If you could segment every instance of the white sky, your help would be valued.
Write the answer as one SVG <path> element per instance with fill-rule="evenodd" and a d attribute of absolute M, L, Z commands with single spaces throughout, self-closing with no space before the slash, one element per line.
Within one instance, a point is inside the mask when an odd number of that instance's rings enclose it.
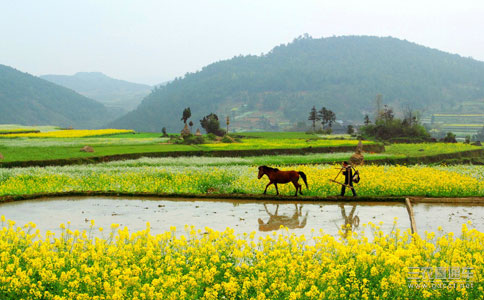
<path fill-rule="evenodd" d="M 379 0 L 327 0 L 321 1 L 299 0 L 290 1 L 278 0 L 115 0 L 0 0 L 0 64 L 4 64 L 35 75 L 52 74 L 73 74 L 80 71 L 99 71 L 115 78 L 150 84 L 157 84 L 197 70 L 213 62 L 242 54 L 261 54 L 282 43 L 287 43 L 303 33 L 308 33 L 315 38 L 344 35 L 363 35 L 392 36 L 441 50 L 484 61 L 484 1 L 412 0 L 403 1 Z"/>

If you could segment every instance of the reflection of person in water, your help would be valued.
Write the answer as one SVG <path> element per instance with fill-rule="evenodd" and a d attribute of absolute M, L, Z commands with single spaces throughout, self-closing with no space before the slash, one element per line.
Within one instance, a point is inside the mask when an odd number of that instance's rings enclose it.
<path fill-rule="evenodd" d="M 359 224 L 360 220 L 359 218 L 356 214 L 355 216 L 356 204 L 352 204 L 352 208 L 349 214 L 350 215 L 346 215 L 346 211 L 344 205 L 340 203 L 341 213 L 344 220 L 343 230 L 344 232 L 344 236 L 346 237 L 350 231 L 354 231 L 355 229 L 359 227 Z"/>
<path fill-rule="evenodd" d="M 301 221 L 299 221 L 299 217 L 302 217 L 302 204 L 298 209 L 298 204 L 295 204 L 296 209 L 294 214 L 291 217 L 282 215 L 280 217 L 278 214 L 279 204 L 276 205 L 276 210 L 274 214 L 270 213 L 265 203 L 264 206 L 265 210 L 269 216 L 269 220 L 265 223 L 261 218 L 258 219 L 259 227 L 259 231 L 267 231 L 278 230 L 282 226 L 288 227 L 289 229 L 302 228 L 306 227 L 308 213 L 307 211 L 305 215 Z"/>

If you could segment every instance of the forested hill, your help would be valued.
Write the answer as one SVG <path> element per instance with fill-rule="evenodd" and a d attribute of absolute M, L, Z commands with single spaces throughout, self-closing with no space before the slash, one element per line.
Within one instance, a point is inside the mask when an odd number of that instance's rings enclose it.
<path fill-rule="evenodd" d="M 299 38 L 287 45 L 279 45 L 263 56 L 241 56 L 208 65 L 198 72 L 189 74 L 153 91 L 136 110 L 113 122 L 110 126 L 140 130 L 158 131 L 164 126 L 170 131 L 179 131 L 182 126 L 180 119 L 184 107 L 191 107 L 192 117 L 197 127 L 202 116 L 214 111 L 223 118 L 227 115 L 231 115 L 233 127 L 243 129 L 279 129 L 293 122 L 306 121 L 310 108 L 314 105 L 318 108 L 325 106 L 333 110 L 339 119 L 362 122 L 365 113 L 373 115 L 376 95 L 382 94 L 384 103 L 392 105 L 396 111 L 406 105 L 415 109 L 439 111 L 449 109 L 464 100 L 484 99 L 484 62 L 462 57 L 394 38 L 348 36 L 317 39 Z"/>
<path fill-rule="evenodd" d="M 126 112 L 132 110 L 138 106 L 144 97 L 148 95 L 151 91 L 151 86 L 142 84 L 134 83 L 109 77 L 102 73 L 98 72 L 79 72 L 73 75 L 46 75 L 40 76 L 41 78 L 71 89 L 85 96 L 98 101 L 109 107 L 119 108 Z"/>
<path fill-rule="evenodd" d="M 0 65 L 0 124 L 47 125 L 55 125 L 65 127 L 71 126 L 75 128 L 90 128 L 99 127 L 105 123 L 110 118 L 110 114 L 102 104 L 78 94 L 74 91 L 4 65 Z"/>

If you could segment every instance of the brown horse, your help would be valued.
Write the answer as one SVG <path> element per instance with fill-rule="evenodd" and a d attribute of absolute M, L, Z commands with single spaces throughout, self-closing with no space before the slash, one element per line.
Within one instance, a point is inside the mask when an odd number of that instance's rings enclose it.
<path fill-rule="evenodd" d="M 295 197 L 299 191 L 302 196 L 302 186 L 298 182 L 300 176 L 302 178 L 307 188 L 308 188 L 307 179 L 306 175 L 302 172 L 294 171 L 282 171 L 278 169 L 265 166 L 259 166 L 258 179 L 261 179 L 263 175 L 267 175 L 270 180 L 265 189 L 264 194 L 266 194 L 267 189 L 271 183 L 275 185 L 277 195 L 279 195 L 277 184 L 279 183 L 283 184 L 287 183 L 292 182 L 296 189 Z"/>

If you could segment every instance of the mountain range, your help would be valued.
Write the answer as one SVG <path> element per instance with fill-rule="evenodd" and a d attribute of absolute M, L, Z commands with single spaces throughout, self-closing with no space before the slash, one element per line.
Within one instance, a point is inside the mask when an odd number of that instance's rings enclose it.
<path fill-rule="evenodd" d="M 107 109 L 103 104 L 79 94 L 70 89 L 58 85 L 29 74 L 17 70 L 8 66 L 0 65 L 0 124 L 46 125 L 55 125 L 63 127 L 86 128 L 98 128 L 103 126 L 107 121 L 112 120 L 119 115 L 112 111 Z"/>
<path fill-rule="evenodd" d="M 183 125 L 180 119 L 184 108 L 190 107 L 196 128 L 203 116 L 213 112 L 223 119 L 228 115 L 231 119 L 231 127 L 240 130 L 278 130 L 286 128 L 299 121 L 307 121 L 310 109 L 315 106 L 319 109 L 324 106 L 334 111 L 338 119 L 362 123 L 365 114 L 374 115 L 376 95 L 381 94 L 384 104 L 388 104 L 398 111 L 406 107 L 422 111 L 450 111 L 462 101 L 484 100 L 484 62 L 447 53 L 391 37 L 347 36 L 316 39 L 307 36 L 298 38 L 288 44 L 279 45 L 266 54 L 258 56 L 253 55 L 241 56 L 211 64 L 194 73 L 188 73 L 182 78 L 178 78 L 164 86 L 155 88 L 135 110 L 110 123 L 108 127 L 127 128 L 143 131 L 160 131 L 163 126 L 173 132 L 180 131 Z"/>
<path fill-rule="evenodd" d="M 238 56 L 210 64 L 198 71 L 153 88 L 148 86 L 110 78 L 99 72 L 81 72 L 72 76 L 46 75 L 40 78 L 0 64 L 0 123 L 18 123 L 26 125 L 57 125 L 65 127 L 86 128 L 108 127 L 134 129 L 138 131 L 159 131 L 165 126 L 169 132 L 179 132 L 183 126 L 181 119 L 183 109 L 190 106 L 195 127 L 199 127 L 199 120 L 213 112 L 222 120 L 230 116 L 230 128 L 238 131 L 249 130 L 280 130 L 289 128 L 295 124 L 307 121 L 310 110 L 314 105 L 318 109 L 325 107 L 335 112 L 337 119 L 361 124 L 365 115 L 373 116 L 376 108 L 375 99 L 380 94 L 383 102 L 398 112 L 409 108 L 427 113 L 463 111 L 470 107 L 484 107 L 484 62 L 433 49 L 391 37 L 348 36 L 314 39 L 305 35 L 289 43 L 280 45 L 263 55 Z"/>
<path fill-rule="evenodd" d="M 100 72 L 79 72 L 73 75 L 42 75 L 41 78 L 71 89 L 87 97 L 98 101 L 108 107 L 119 109 L 124 113 L 133 110 L 141 103 L 142 99 L 150 93 L 152 88 L 151 86 L 143 84 L 134 83 L 109 77 Z"/>

